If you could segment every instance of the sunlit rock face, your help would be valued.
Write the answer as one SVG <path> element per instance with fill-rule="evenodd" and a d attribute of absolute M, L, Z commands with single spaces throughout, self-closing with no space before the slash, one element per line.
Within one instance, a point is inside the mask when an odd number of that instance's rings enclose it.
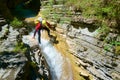
<path fill-rule="evenodd" d="M 82 66 L 91 73 L 94 77 L 94 79 L 100 79 L 109 80 L 116 79 L 120 79 L 119 74 L 120 76 L 119 72 L 120 62 L 119 60 L 120 56 L 115 56 L 114 51 L 112 47 L 107 51 L 104 49 L 105 45 L 109 45 L 109 43 L 104 43 L 104 41 L 102 41 L 97 37 L 99 36 L 95 36 L 98 34 L 96 30 L 95 30 L 91 32 L 90 32 L 88 28 L 82 28 L 78 26 L 78 28 L 77 28 L 73 26 L 68 24 L 64 25 L 62 24 L 60 28 L 60 30 L 58 26 L 56 29 L 60 34 L 61 35 L 66 38 L 66 42 L 67 42 L 69 47 L 69 51 L 78 58 L 81 60 L 77 62 L 79 63 L 78 64 Z M 111 37 L 110 35 L 112 35 L 113 38 L 113 35 L 117 36 L 113 33 L 108 33 L 110 34 L 105 38 L 109 38 Z"/>
<path fill-rule="evenodd" d="M 0 13 L 7 19 L 12 19 L 14 15 L 12 14 L 17 5 L 22 4 L 24 4 L 24 8 L 34 10 L 32 11 L 38 12 L 40 8 L 40 0 L 1 0 L 0 3 Z"/>

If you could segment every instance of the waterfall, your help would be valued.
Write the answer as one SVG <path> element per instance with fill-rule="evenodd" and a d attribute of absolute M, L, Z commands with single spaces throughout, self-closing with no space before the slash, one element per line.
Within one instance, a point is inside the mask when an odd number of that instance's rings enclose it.
<path fill-rule="evenodd" d="M 69 75 L 71 76 L 68 75 L 69 72 L 70 75 L 71 72 L 70 70 L 67 74 L 65 74 L 66 72 L 64 74 L 64 69 L 66 69 L 65 65 L 64 67 L 65 63 L 65 62 L 69 62 L 65 60 L 67 59 L 65 58 L 60 54 L 62 53 L 60 53 L 56 50 L 52 44 L 49 43 L 51 42 L 43 39 L 41 41 L 41 45 L 40 45 L 42 50 L 44 54 L 43 54 L 47 62 L 50 67 L 51 75 L 52 73 L 52 79 L 55 80 L 72 80 L 72 78 L 69 78 L 73 76 Z M 67 69 L 71 69 L 69 67 L 71 66 L 68 66 Z"/>
<path fill-rule="evenodd" d="M 39 45 L 46 60 L 50 68 L 50 72 L 52 76 L 52 80 L 73 80 L 72 72 L 70 63 L 68 58 L 63 57 L 61 53 L 57 51 L 55 47 L 50 43 L 50 41 L 43 39 L 41 39 L 41 44 L 39 44 Z M 28 40 L 30 39 L 25 39 L 28 37 L 24 36 L 23 37 L 23 41 L 26 43 L 30 43 Z M 33 33 L 34 32 L 30 33 L 31 34 L 27 36 L 31 37 L 30 36 L 32 37 Z M 37 37 L 36 35 L 36 39 L 37 41 Z"/>

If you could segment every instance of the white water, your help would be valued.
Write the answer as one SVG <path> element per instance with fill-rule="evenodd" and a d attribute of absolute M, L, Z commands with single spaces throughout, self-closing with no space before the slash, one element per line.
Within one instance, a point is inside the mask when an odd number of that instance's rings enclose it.
<path fill-rule="evenodd" d="M 41 44 L 39 44 L 43 53 L 44 56 L 50 68 L 50 71 L 52 75 L 52 80 L 73 80 L 72 72 L 71 67 L 69 60 L 61 55 L 61 53 L 59 53 L 49 41 L 42 39 L 41 40 Z M 27 40 L 30 40 L 25 38 L 28 38 L 24 36 L 23 39 L 24 42 L 27 43 L 31 43 Z M 30 33 L 31 38 L 33 34 L 34 33 Z M 37 40 L 37 35 L 36 38 Z"/>
<path fill-rule="evenodd" d="M 41 44 L 42 42 L 41 47 L 43 52 L 46 60 L 47 60 L 48 65 L 50 66 L 50 70 L 52 74 L 53 79 L 52 77 L 52 79 L 57 80 L 59 80 L 61 76 L 62 72 L 63 58 L 60 54 L 61 53 L 58 53 L 55 49 L 50 43 L 50 42 L 47 41 L 42 39 Z"/>

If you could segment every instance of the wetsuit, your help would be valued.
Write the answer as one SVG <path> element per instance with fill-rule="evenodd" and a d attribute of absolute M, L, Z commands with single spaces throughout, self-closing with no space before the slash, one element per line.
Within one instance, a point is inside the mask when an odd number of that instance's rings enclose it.
<path fill-rule="evenodd" d="M 38 33 L 38 40 L 40 44 L 41 42 L 41 38 L 40 40 L 41 36 L 40 30 L 46 30 L 48 32 L 48 36 L 50 36 L 50 31 L 48 27 L 47 29 L 47 25 L 49 27 L 51 27 L 49 23 L 47 21 L 45 25 L 41 25 L 43 24 L 40 22 L 38 23 L 37 23 L 35 28 L 34 37 L 35 37 L 37 31 Z"/>

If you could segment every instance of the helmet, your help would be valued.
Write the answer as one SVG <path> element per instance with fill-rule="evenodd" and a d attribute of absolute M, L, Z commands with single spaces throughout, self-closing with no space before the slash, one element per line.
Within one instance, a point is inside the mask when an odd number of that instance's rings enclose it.
<path fill-rule="evenodd" d="M 42 20 L 42 17 L 39 17 L 37 20 L 41 22 L 42 22 L 43 18 Z"/>
<path fill-rule="evenodd" d="M 36 24 L 40 22 L 42 22 L 43 18 L 42 20 L 42 17 L 38 17 L 34 22 Z"/>

